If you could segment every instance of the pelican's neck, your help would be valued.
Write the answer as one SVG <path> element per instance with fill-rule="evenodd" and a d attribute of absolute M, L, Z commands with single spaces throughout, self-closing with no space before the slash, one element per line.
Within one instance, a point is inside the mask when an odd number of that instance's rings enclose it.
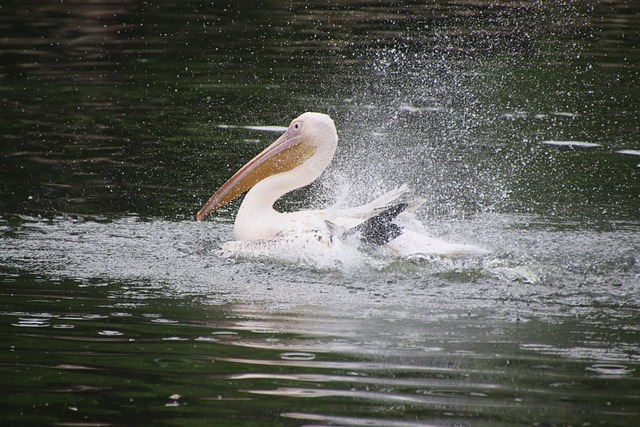
<path fill-rule="evenodd" d="M 276 201 L 286 194 L 294 190 L 309 184 L 316 179 L 302 181 L 302 176 L 295 170 L 289 171 L 270 176 L 257 183 L 254 187 L 249 190 L 241 204 L 240 211 L 249 209 L 260 212 L 264 212 L 269 209 L 273 210 L 273 206 Z"/>
<path fill-rule="evenodd" d="M 255 185 L 246 195 L 239 209 L 234 226 L 235 235 L 238 240 L 265 239 L 276 237 L 287 226 L 281 218 L 286 215 L 273 210 L 274 203 L 284 195 L 296 189 L 307 185 L 314 181 L 320 174 L 309 175 L 304 173 L 306 168 L 299 168 L 267 177 Z"/>
<path fill-rule="evenodd" d="M 329 165 L 335 153 L 338 138 L 332 121 L 330 131 L 320 136 L 324 142 L 320 144 L 315 144 L 316 150 L 312 156 L 293 169 L 270 176 L 262 180 L 248 191 L 239 209 L 234 226 L 236 238 L 240 240 L 265 239 L 274 238 L 291 231 L 293 224 L 286 218 L 287 214 L 276 212 L 273 208 L 274 203 L 280 198 L 291 191 L 308 185 L 317 179 Z"/>

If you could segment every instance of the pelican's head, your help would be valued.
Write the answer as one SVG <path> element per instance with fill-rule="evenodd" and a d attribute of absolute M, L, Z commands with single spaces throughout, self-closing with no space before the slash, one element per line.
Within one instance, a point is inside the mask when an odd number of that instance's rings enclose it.
<path fill-rule="evenodd" d="M 335 152 L 338 139 L 336 130 L 333 120 L 327 115 L 319 113 L 307 112 L 292 121 L 286 132 L 273 143 L 250 161 L 231 177 L 209 200 L 195 216 L 198 221 L 205 219 L 209 214 L 222 207 L 267 177 L 304 167 L 304 173 L 300 174 L 297 188 L 307 185 L 315 180 L 329 164 Z"/>

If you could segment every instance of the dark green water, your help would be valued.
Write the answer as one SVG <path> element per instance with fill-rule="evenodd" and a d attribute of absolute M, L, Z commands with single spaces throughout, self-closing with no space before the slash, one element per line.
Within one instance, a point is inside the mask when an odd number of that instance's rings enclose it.
<path fill-rule="evenodd" d="M 15 2 L 0 4 L 0 388 L 1 425 L 202 425 L 239 426 L 298 425 L 393 426 L 636 425 L 640 412 L 640 9 L 634 1 L 590 2 L 293 2 L 223 3 L 117 2 Z M 347 193 L 350 203 L 360 203 L 406 181 L 428 203 L 421 213 L 430 232 L 445 239 L 475 243 L 493 251 L 481 260 L 409 262 L 379 259 L 346 259 L 334 268 L 231 259 L 217 249 L 231 238 L 236 203 L 206 223 L 195 223 L 193 215 L 221 183 L 279 134 L 257 126 L 283 126 L 308 109 L 332 115 L 341 141 L 333 163 L 319 182 L 279 202 L 284 211 L 325 206 Z"/>

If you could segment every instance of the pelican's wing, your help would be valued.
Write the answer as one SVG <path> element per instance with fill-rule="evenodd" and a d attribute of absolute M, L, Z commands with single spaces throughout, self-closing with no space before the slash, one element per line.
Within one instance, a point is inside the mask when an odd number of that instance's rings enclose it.
<path fill-rule="evenodd" d="M 488 254 L 491 252 L 483 248 L 468 244 L 451 243 L 429 235 L 408 230 L 404 230 L 404 232 L 394 239 L 387 243 L 386 247 L 390 249 L 398 256 L 409 258 L 429 258 L 433 257 L 454 258 L 480 257 Z"/>
<path fill-rule="evenodd" d="M 311 230 L 305 233 L 289 235 L 275 238 L 265 239 L 241 240 L 229 241 L 223 244 L 222 249 L 235 255 L 262 258 L 269 258 L 274 257 L 287 259 L 288 258 L 294 259 L 303 255 L 311 258 L 324 256 L 328 250 L 330 250 L 333 244 L 332 236 L 320 230 Z"/>
<path fill-rule="evenodd" d="M 394 222 L 397 216 L 407 208 L 408 203 L 398 203 L 387 208 L 356 226 L 346 231 L 343 235 L 348 235 L 360 233 L 360 238 L 362 242 L 379 246 L 389 242 L 399 236 L 403 232 L 403 228 Z"/>
<path fill-rule="evenodd" d="M 409 187 L 405 184 L 382 195 L 370 202 L 362 206 L 347 208 L 341 208 L 336 205 L 329 207 L 325 212 L 326 218 L 330 220 L 342 217 L 355 219 L 366 220 L 387 209 L 395 201 L 401 196 L 409 191 Z"/>

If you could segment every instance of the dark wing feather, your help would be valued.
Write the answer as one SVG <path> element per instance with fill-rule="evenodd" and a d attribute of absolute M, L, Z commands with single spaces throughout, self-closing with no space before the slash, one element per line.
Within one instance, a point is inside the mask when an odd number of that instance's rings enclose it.
<path fill-rule="evenodd" d="M 358 225 L 346 231 L 344 235 L 351 235 L 356 233 L 360 233 L 362 242 L 380 246 L 394 239 L 402 234 L 403 228 L 392 222 L 396 217 L 407 208 L 408 203 L 399 203 L 389 207 Z"/>

